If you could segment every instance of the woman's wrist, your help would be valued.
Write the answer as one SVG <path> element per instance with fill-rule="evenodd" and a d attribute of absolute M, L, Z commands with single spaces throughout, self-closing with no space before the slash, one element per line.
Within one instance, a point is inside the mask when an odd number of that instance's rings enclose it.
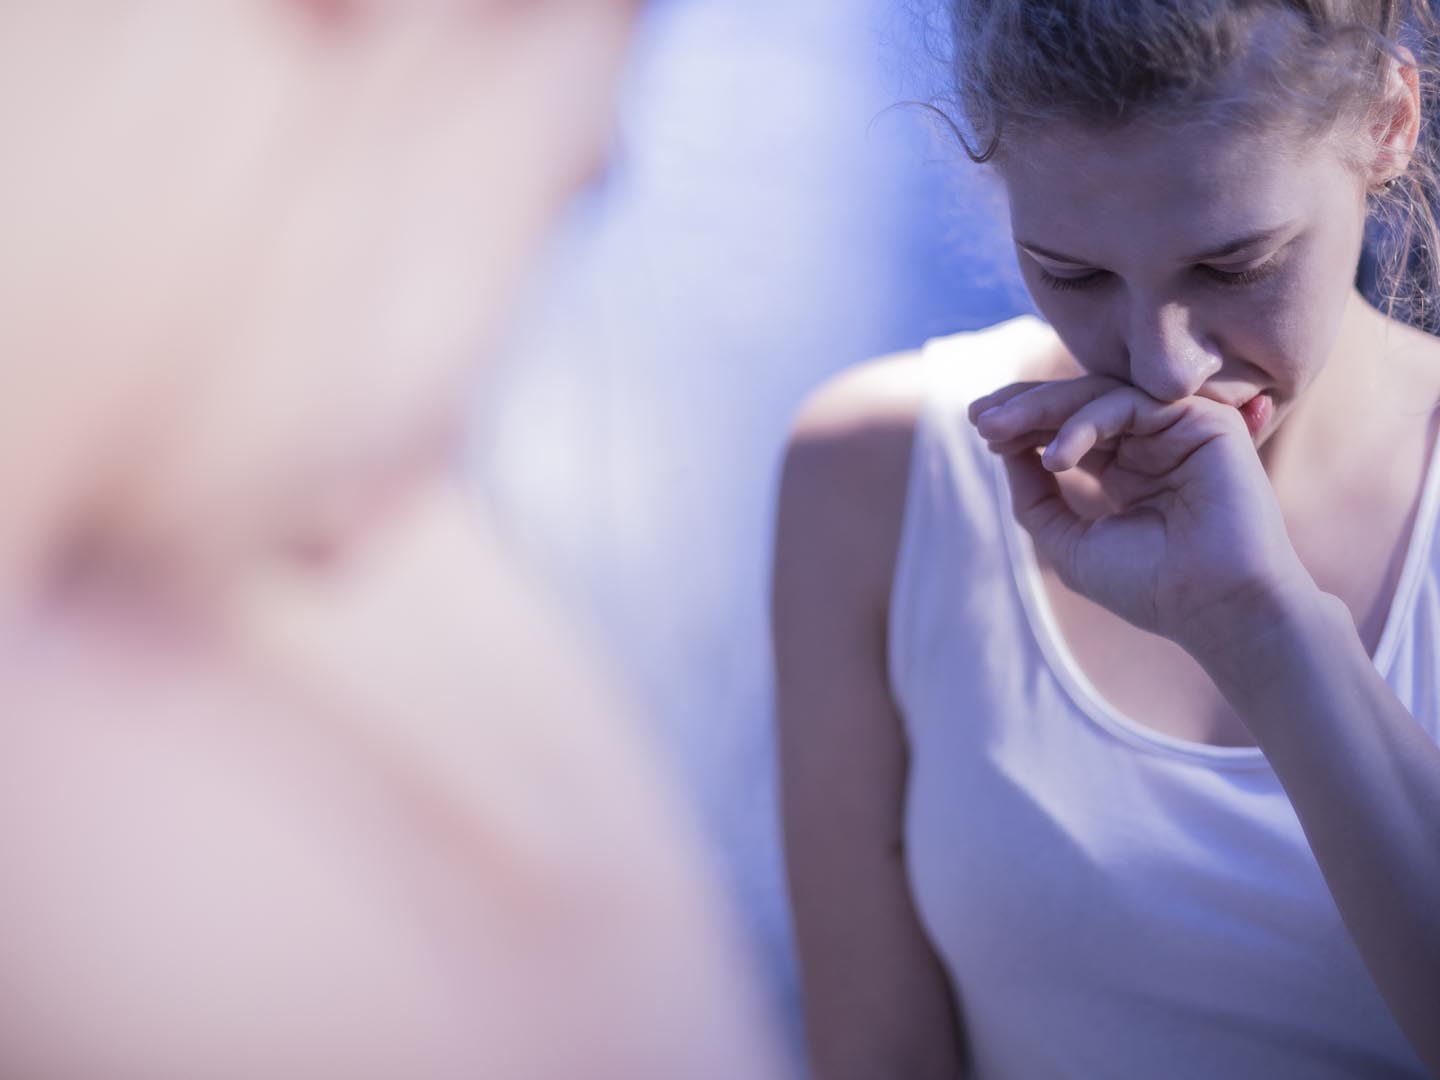
<path fill-rule="evenodd" d="M 1333 615 L 1332 604 L 1340 601 L 1321 590 L 1298 560 L 1288 573 L 1268 575 L 1227 591 L 1226 595 L 1189 614 L 1176 641 L 1217 680 L 1243 680 L 1251 669 L 1261 666 L 1304 636 L 1309 628 L 1320 625 Z"/>
<path fill-rule="evenodd" d="M 1285 694 L 1285 684 L 1317 666 L 1335 662 L 1352 652 L 1365 653 L 1348 608 L 1339 598 L 1322 590 L 1306 575 L 1279 588 L 1257 589 L 1242 602 L 1226 607 L 1223 621 L 1213 627 L 1198 627 L 1193 637 L 1198 644 L 1186 647 L 1242 716 L 1275 693 Z"/>

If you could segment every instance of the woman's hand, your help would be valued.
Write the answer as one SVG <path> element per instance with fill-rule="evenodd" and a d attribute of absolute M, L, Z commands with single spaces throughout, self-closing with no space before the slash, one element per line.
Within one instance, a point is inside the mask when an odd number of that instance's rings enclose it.
<path fill-rule="evenodd" d="M 1016 517 L 1066 584 L 1139 627 L 1174 640 L 1197 657 L 1236 643 L 1233 632 L 1253 615 L 1263 619 L 1283 598 L 1316 589 L 1291 545 L 1276 498 L 1238 409 L 1196 396 L 1167 404 L 1118 379 L 1087 376 L 1054 382 L 1013 384 L 975 402 L 969 415 L 992 450 L 1003 457 L 1008 473 Z M 1099 517 L 1081 516 L 1065 498 L 1055 475 L 1077 467 L 1092 475 L 1111 507 Z"/>

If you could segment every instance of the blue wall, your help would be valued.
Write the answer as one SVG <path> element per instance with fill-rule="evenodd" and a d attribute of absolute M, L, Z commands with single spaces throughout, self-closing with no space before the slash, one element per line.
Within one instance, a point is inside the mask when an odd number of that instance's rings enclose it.
<path fill-rule="evenodd" d="M 610 175 L 578 201 L 552 247 L 504 361 L 486 388 L 471 461 L 477 492 L 494 503 L 514 541 L 585 618 L 644 703 L 694 800 L 780 1015 L 795 1029 L 796 1005 L 776 827 L 766 602 L 769 546 L 778 466 L 788 421 L 804 393 L 831 373 L 867 357 L 917 345 L 929 336 L 984 325 L 1029 308 L 1006 245 L 1002 205 L 956 146 L 936 138 L 921 109 L 886 107 L 923 89 L 927 63 L 916 49 L 913 14 L 878 0 L 681 0 L 652 7 L 636 43 Z"/>

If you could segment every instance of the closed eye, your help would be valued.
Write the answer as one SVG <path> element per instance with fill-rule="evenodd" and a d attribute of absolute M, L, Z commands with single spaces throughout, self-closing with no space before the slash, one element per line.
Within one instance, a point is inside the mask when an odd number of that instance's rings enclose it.
<path fill-rule="evenodd" d="M 1062 277 L 1051 273 L 1043 268 L 1037 266 L 1038 272 L 1041 279 L 1047 286 L 1058 291 L 1062 291 L 1092 288 L 1102 283 L 1108 275 L 1108 271 L 1096 270 L 1074 277 Z"/>
<path fill-rule="evenodd" d="M 1225 286 L 1242 286 L 1257 283 L 1272 275 L 1280 266 L 1279 260 L 1272 258 L 1260 265 L 1241 271 L 1227 271 L 1204 264 L 1195 267 L 1197 272 L 1214 283 Z M 1052 273 L 1037 265 L 1038 273 L 1042 282 L 1048 287 L 1057 291 L 1064 291 L 1094 288 L 1103 284 L 1111 276 L 1109 271 L 1095 270 L 1072 277 L 1063 277 Z"/>
<path fill-rule="evenodd" d="M 1259 265 L 1242 271 L 1225 271 L 1204 264 L 1196 268 L 1208 277 L 1222 285 L 1233 286 L 1253 284 L 1268 277 L 1279 268 L 1279 260 L 1272 258 Z"/>

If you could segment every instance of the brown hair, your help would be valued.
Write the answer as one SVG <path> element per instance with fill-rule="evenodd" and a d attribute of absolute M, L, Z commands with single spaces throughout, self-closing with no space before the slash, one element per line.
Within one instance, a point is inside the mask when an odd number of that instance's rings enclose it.
<path fill-rule="evenodd" d="M 948 0 L 945 17 L 950 84 L 939 111 L 972 160 L 984 163 L 1003 151 L 1005 130 L 1059 122 L 1107 130 L 1142 122 L 1169 121 L 1181 116 L 1240 126 L 1282 126 L 1312 137 L 1338 129 L 1368 133 L 1386 100 L 1391 61 L 1414 65 L 1419 73 L 1422 95 L 1422 138 L 1402 177 L 1372 197 L 1367 257 L 1376 279 L 1373 298 L 1391 314 L 1431 330 L 1440 329 L 1440 234 L 1436 206 L 1440 199 L 1440 156 L 1435 137 L 1437 19 L 1426 0 Z M 1258 77 L 1265 92 L 1238 92 L 1238 74 Z"/>

